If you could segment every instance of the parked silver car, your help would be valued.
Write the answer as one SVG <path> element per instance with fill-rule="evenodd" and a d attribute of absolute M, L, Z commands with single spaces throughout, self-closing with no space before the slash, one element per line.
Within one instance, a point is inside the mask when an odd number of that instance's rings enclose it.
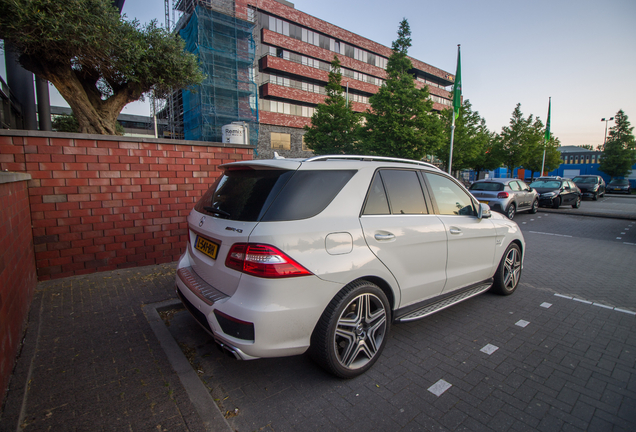
<path fill-rule="evenodd" d="M 222 165 L 223 175 L 202 197 L 188 216 L 187 249 L 178 262 L 176 281 L 178 296 L 197 321 L 227 353 L 244 360 L 266 357 L 292 356 L 309 351 L 318 364 L 339 377 L 351 378 L 370 369 L 386 345 L 392 323 L 417 320 L 490 289 L 505 296 L 516 290 L 522 270 L 525 243 L 518 225 L 477 202 L 457 180 L 430 164 L 400 159 L 342 155 L 295 159 L 243 161 Z"/>
<path fill-rule="evenodd" d="M 509 219 L 513 219 L 517 212 L 522 211 L 527 211 L 533 214 L 538 211 L 539 203 L 539 197 L 538 193 L 523 181 L 518 179 L 506 178 L 495 178 L 475 181 L 470 187 L 470 192 L 482 203 L 488 204 L 490 208 L 506 215 Z"/>

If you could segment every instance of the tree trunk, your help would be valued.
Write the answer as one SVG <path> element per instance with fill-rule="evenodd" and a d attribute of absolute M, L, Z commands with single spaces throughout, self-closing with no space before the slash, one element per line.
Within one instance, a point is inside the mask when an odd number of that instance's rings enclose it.
<path fill-rule="evenodd" d="M 131 90 L 128 86 L 116 90 L 114 94 L 105 100 L 101 100 L 100 93 L 94 85 L 87 82 L 83 82 L 69 65 L 45 65 L 35 59 L 21 56 L 20 61 L 26 69 L 51 82 L 70 106 L 79 124 L 79 133 L 110 135 L 116 135 L 117 117 L 125 105 L 141 97 L 141 92 Z"/>

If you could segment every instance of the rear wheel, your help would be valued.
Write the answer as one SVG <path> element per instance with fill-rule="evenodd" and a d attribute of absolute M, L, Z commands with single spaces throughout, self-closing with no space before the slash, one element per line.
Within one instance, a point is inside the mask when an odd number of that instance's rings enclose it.
<path fill-rule="evenodd" d="M 494 282 L 491 291 L 501 295 L 510 295 L 515 291 L 518 285 L 521 274 L 521 252 L 519 247 L 516 243 L 512 243 L 508 247 L 504 255 L 494 276 Z"/>
<path fill-rule="evenodd" d="M 552 205 L 552 207 L 555 208 L 555 209 L 560 207 L 561 201 L 561 197 L 557 197 L 553 200 Z"/>
<path fill-rule="evenodd" d="M 538 199 L 535 199 L 529 212 L 529 213 L 534 214 L 536 214 L 538 210 L 539 206 L 539 202 Z"/>
<path fill-rule="evenodd" d="M 507 214 L 508 219 L 512 220 L 514 217 L 516 213 L 516 207 L 514 203 L 510 203 L 506 211 L 506 216 Z"/>
<path fill-rule="evenodd" d="M 318 364 L 336 376 L 343 378 L 352 378 L 365 372 L 372 367 L 379 357 L 385 346 L 390 328 L 390 306 L 387 298 L 383 291 L 375 284 L 363 280 L 351 283 L 341 290 L 334 298 L 323 313 L 312 335 L 311 341 L 310 354 Z"/>
<path fill-rule="evenodd" d="M 572 208 L 574 208 L 576 209 L 580 207 L 581 203 L 581 196 L 577 196 L 576 200 L 574 204 L 572 204 Z"/>

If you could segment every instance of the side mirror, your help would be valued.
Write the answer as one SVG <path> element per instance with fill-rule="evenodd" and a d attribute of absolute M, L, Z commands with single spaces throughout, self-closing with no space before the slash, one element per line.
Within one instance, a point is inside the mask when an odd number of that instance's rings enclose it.
<path fill-rule="evenodd" d="M 489 218 L 491 217 L 491 211 L 489 205 L 482 203 L 480 203 L 478 209 L 478 214 L 477 216 L 479 220 Z"/>

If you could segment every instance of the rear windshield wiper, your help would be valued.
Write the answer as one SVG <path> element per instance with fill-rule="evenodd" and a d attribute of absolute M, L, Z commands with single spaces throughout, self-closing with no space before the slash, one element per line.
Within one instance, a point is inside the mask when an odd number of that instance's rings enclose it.
<path fill-rule="evenodd" d="M 225 211 L 218 208 L 213 207 L 209 206 L 207 206 L 203 207 L 204 210 L 211 213 L 212 214 L 216 214 L 230 218 L 231 216 L 231 214 L 230 213 Z"/>

